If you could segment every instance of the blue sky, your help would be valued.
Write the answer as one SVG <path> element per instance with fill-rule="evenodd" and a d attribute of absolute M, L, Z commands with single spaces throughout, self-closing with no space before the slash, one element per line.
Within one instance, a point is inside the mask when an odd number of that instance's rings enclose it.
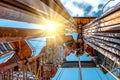
<path fill-rule="evenodd" d="M 64 6 L 70 14 L 72 16 L 100 16 L 102 9 L 103 5 L 108 1 L 110 0 L 60 0 Z M 110 8 L 119 2 L 120 2 L 120 0 L 113 0 L 115 1 L 111 1 L 104 9 L 104 11 L 108 10 Z"/>

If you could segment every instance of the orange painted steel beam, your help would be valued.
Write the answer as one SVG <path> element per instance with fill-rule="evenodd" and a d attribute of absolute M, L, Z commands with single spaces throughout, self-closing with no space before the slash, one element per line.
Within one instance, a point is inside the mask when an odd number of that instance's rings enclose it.
<path fill-rule="evenodd" d="M 13 52 L 15 52 L 12 57 L 5 62 L 1 64 L 0 63 L 0 68 L 2 68 L 6 66 L 8 66 L 12 64 L 20 61 L 21 60 L 26 60 L 26 59 L 31 57 L 32 53 L 32 50 L 31 49 L 25 40 L 22 40 L 18 41 L 10 42 L 10 44 L 13 48 L 14 49 Z M 6 53 L 6 55 L 8 54 L 10 53 Z M 5 54 L 2 55 L 5 56 Z M 15 63 L 15 65 L 16 65 L 16 64 Z"/>
<path fill-rule="evenodd" d="M 20 58 L 21 59 L 25 59 L 31 57 L 32 53 L 32 50 L 31 49 L 25 40 L 19 40 L 21 41 L 10 42 L 11 46 L 13 47 L 16 52 L 16 53 Z"/>
<path fill-rule="evenodd" d="M 4 42 L 7 41 L 16 41 L 26 39 L 34 38 L 38 37 L 45 36 L 45 31 L 44 31 L 40 29 L 32 29 L 18 28 L 12 28 L 0 27 L 0 41 Z"/>
<path fill-rule="evenodd" d="M 96 18 L 97 17 L 73 17 L 73 18 L 77 24 L 77 25 L 81 27 L 82 26 L 86 25 L 87 24 Z"/>

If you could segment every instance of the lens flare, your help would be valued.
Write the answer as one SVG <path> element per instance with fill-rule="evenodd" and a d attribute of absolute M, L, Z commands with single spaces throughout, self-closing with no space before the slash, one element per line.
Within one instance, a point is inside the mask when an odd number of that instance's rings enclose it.
<path fill-rule="evenodd" d="M 57 26 L 55 22 L 51 21 L 49 23 L 48 21 L 47 27 L 46 25 L 47 30 L 51 31 L 55 31 Z"/>

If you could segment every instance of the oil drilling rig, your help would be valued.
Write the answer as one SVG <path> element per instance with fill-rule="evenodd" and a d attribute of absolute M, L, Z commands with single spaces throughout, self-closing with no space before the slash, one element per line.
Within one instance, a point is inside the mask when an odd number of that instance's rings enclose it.
<path fill-rule="evenodd" d="M 81 67 L 94 67 L 99 66 L 101 70 L 104 74 L 108 73 L 108 72 L 112 74 L 115 78 L 119 80 L 120 78 L 120 45 L 119 47 L 120 41 L 120 5 L 119 3 L 112 8 L 108 11 L 103 14 L 99 17 L 98 18 L 94 17 L 71 17 L 63 6 L 59 0 L 0 0 L 0 19 L 3 20 L 8 20 L 15 21 L 19 24 L 20 23 L 26 23 L 39 25 L 38 29 L 34 27 L 30 28 L 29 27 L 21 28 L 21 26 L 15 28 L 12 26 L 4 27 L 6 26 L 0 26 L 0 76 L 0 80 L 48 80 L 53 77 L 56 73 L 58 67 L 67 68 L 72 67 L 70 68 Z M 46 44 L 39 53 L 38 55 L 34 55 L 35 51 L 34 47 L 31 44 L 30 40 L 34 38 L 44 37 L 48 37 L 46 36 L 54 36 L 46 38 Z M 76 61 L 67 61 L 65 60 L 66 56 L 70 54 L 70 52 L 75 52 L 76 56 L 80 57 L 79 56 L 86 52 L 86 54 L 92 58 L 92 61 L 80 61 L 81 65 Z M 78 32 L 78 36 L 77 40 L 74 40 L 72 36 L 67 36 L 64 34 L 71 33 L 75 33 L 73 32 Z M 54 26 L 56 27 L 54 30 Z M 10 23 L 5 23 L 8 24 Z"/>

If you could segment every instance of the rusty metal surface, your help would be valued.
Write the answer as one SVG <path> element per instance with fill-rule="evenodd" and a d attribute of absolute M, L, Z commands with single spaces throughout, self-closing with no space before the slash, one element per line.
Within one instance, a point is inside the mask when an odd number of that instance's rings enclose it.
<path fill-rule="evenodd" d="M 18 54 L 17 56 L 15 51 L 11 51 L 13 54 L 13 56 L 7 60 L 6 61 L 6 62 L 1 63 L 0 66 L 0 70 L 5 70 L 3 68 L 6 66 L 10 65 L 14 63 L 15 63 L 21 59 L 18 57 Z M 0 57 L 4 57 L 10 55 L 10 53 L 6 53 L 8 54 L 4 54 L 3 56 Z"/>
<path fill-rule="evenodd" d="M 0 68 L 2 68 L 6 66 L 8 66 L 17 62 L 20 60 L 26 59 L 31 57 L 32 53 L 32 51 L 30 47 L 28 45 L 25 40 L 20 40 L 22 41 L 10 42 L 10 44 L 13 48 L 14 49 L 10 51 L 15 54 L 10 58 L 7 60 L 6 61 L 6 62 L 0 64 Z M 4 54 L 0 57 L 4 56 L 6 56 L 11 52 L 6 52 L 8 53 L 2 53 Z M 27 53 L 27 54 L 26 55 L 26 53 Z"/>
<path fill-rule="evenodd" d="M 11 44 L 16 52 L 16 55 L 17 53 L 20 58 L 21 59 L 23 59 L 31 57 L 32 53 L 32 50 L 31 49 L 25 40 L 22 40 L 13 42 L 9 43 Z M 26 55 L 26 53 L 27 53 L 27 54 Z"/>

